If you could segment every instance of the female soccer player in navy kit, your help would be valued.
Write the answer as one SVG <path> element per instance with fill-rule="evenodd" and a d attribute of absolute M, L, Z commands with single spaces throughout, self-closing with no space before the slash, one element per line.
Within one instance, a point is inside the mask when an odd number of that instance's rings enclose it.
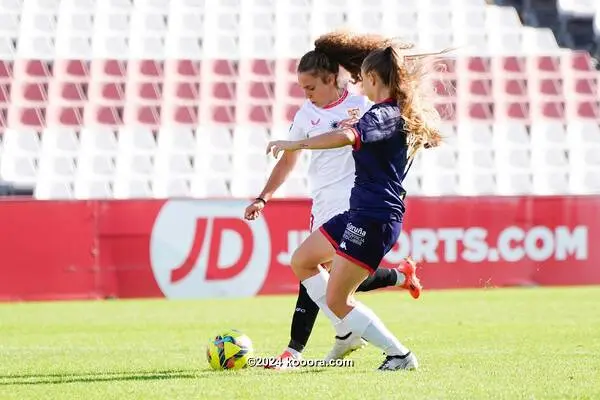
<path fill-rule="evenodd" d="M 387 39 L 377 35 L 362 35 L 344 31 L 338 31 L 322 35 L 315 42 L 315 48 L 304 55 L 300 60 L 297 68 L 299 85 L 304 89 L 307 98 L 295 116 L 289 134 L 290 140 L 300 140 L 330 131 L 335 124 L 352 116 L 359 117 L 369 110 L 373 104 L 366 96 L 348 92 L 345 79 L 339 79 L 346 71 L 356 79 L 360 76 L 360 66 L 368 54 L 384 44 Z M 313 152 L 308 173 L 312 202 L 310 231 L 317 230 L 332 217 L 349 209 L 349 197 L 354 184 L 355 168 L 351 148 L 347 147 Z M 300 359 L 316 320 L 319 308 L 310 298 L 304 286 L 301 284 L 292 319 L 289 345 L 277 358 L 280 362 L 273 367 L 287 368 L 290 359 Z M 358 291 L 368 291 L 388 286 L 397 286 L 408 290 L 413 298 L 419 298 L 421 287 L 413 266 L 407 262 L 390 269 L 382 268 L 360 284 Z M 255 219 L 292 169 L 299 152 L 288 152 L 279 160 L 258 199 L 252 202 L 245 211 L 245 219 Z M 364 340 L 356 336 L 353 341 L 337 340 L 325 359 L 330 360 L 344 357 L 351 352 L 366 345 Z M 331 247 L 329 262 L 336 253 Z"/>
<path fill-rule="evenodd" d="M 428 81 L 422 79 L 426 71 L 428 57 L 402 57 L 403 49 L 391 43 L 370 53 L 362 63 L 361 73 L 364 93 L 376 104 L 357 121 L 347 122 L 341 129 L 299 141 L 278 141 L 269 143 L 267 150 L 277 157 L 281 151 L 295 151 L 301 149 L 326 149 L 353 145 L 356 175 L 350 198 L 350 209 L 330 219 L 319 230 L 312 233 L 292 256 L 292 268 L 313 300 L 324 312 L 336 327 L 336 332 L 347 332 L 346 341 L 361 337 L 385 351 L 386 358 L 378 369 L 385 370 L 414 369 L 418 367 L 417 359 L 386 327 L 380 319 L 367 307 L 354 299 L 354 293 L 361 282 L 376 271 L 382 259 L 398 240 L 405 209 L 402 184 L 408 163 L 420 148 L 439 144 L 441 137 L 439 131 L 432 125 L 440 118 L 433 106 L 424 102 L 421 95 Z M 319 267 L 326 259 L 332 247 L 337 251 L 329 275 Z"/>

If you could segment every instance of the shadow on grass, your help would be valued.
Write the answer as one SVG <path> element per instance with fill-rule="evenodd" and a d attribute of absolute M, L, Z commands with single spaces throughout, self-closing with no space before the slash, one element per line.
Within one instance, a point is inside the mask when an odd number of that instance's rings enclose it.
<path fill-rule="evenodd" d="M 0 386 L 21 385 L 32 385 L 55 384 L 104 382 L 125 381 L 162 380 L 171 379 L 194 379 L 198 377 L 198 371 L 192 370 L 156 370 L 152 371 L 118 372 L 91 372 L 71 373 L 67 372 L 63 373 L 41 374 L 0 375 Z"/>
<path fill-rule="evenodd" d="M 251 371 L 267 374 L 283 374 L 288 373 L 297 374 L 322 372 L 324 370 L 318 369 L 302 369 L 287 371 L 283 371 L 263 370 L 256 368 L 247 369 L 238 371 L 215 371 L 208 369 L 190 370 L 164 370 L 125 372 L 90 372 L 72 373 L 68 372 L 62 373 L 38 374 L 37 373 L 12 375 L 0 375 L 0 386 L 23 385 L 41 385 L 75 383 L 111 382 L 122 381 L 135 381 L 158 380 L 181 379 L 200 379 L 220 377 L 238 377 Z"/>

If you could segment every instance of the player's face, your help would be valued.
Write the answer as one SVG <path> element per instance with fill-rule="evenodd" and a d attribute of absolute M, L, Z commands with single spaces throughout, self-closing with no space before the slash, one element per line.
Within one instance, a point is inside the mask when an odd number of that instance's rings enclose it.
<path fill-rule="evenodd" d="M 335 76 L 333 75 L 325 77 L 321 77 L 320 75 L 314 75 L 308 72 L 298 73 L 298 82 L 300 86 L 304 91 L 306 98 L 318 107 L 322 107 L 332 102 L 332 93 L 337 95 L 337 89 L 335 85 Z"/>

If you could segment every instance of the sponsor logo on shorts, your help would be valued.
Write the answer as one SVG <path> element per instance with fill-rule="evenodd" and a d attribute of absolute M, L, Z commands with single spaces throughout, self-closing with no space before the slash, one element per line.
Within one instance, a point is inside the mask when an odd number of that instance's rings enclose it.
<path fill-rule="evenodd" d="M 365 232 L 362 228 L 354 226 L 352 223 L 348 223 L 346 229 L 351 232 L 360 236 L 365 237 L 366 235 L 366 230 Z"/>
<path fill-rule="evenodd" d="M 353 243 L 360 246 L 365 242 L 366 232 L 363 228 L 355 226 L 351 223 L 348 223 L 345 231 L 342 237 L 346 241 Z"/>

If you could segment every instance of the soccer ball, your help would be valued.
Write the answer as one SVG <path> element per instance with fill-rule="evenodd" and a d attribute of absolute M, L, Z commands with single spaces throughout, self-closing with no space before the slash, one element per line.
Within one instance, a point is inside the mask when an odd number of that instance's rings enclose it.
<path fill-rule="evenodd" d="M 253 355 L 253 348 L 252 343 L 249 337 L 238 330 L 231 329 L 213 337 L 209 340 L 206 353 L 209 364 L 215 370 L 237 370 L 248 367 L 248 359 Z"/>

